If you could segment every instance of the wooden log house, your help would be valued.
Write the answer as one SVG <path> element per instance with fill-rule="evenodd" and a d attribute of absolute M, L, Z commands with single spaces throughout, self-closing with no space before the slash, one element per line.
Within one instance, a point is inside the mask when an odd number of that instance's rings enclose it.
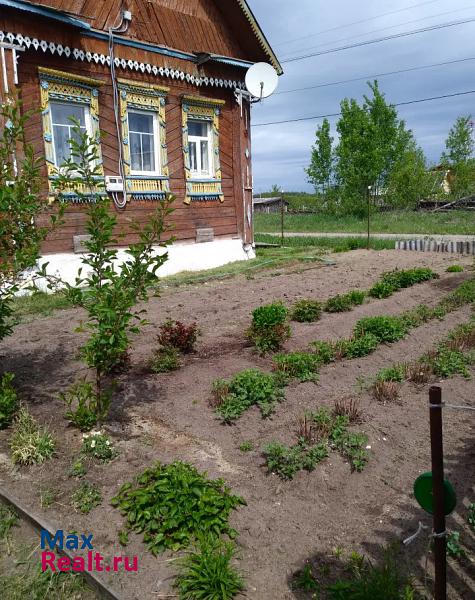
<path fill-rule="evenodd" d="M 117 214 L 119 231 L 125 232 L 124 246 L 136 240 L 129 223 L 145 223 L 153 210 L 169 191 L 176 197 L 172 219 L 176 241 L 170 249 L 170 259 L 163 269 L 163 273 L 212 267 L 253 256 L 250 102 L 240 94 L 247 69 L 257 62 L 270 62 L 281 75 L 281 66 L 245 0 L 0 0 L 0 102 L 14 90 L 22 100 L 24 110 L 36 111 L 28 123 L 27 140 L 43 158 L 44 198 L 54 199 L 54 175 L 63 160 L 70 155 L 71 116 L 75 117 L 92 137 L 102 131 L 100 147 L 101 176 L 110 189 L 111 209 Z M 49 236 L 43 248 L 51 269 L 71 278 L 80 264 L 87 198 L 70 195 L 63 225 Z"/>

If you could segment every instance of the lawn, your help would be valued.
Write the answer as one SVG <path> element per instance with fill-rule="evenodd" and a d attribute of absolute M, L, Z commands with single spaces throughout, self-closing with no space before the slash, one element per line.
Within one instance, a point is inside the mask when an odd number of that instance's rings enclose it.
<path fill-rule="evenodd" d="M 453 211 L 445 213 L 413 212 L 407 211 L 376 213 L 372 218 L 372 233 L 429 234 L 475 234 L 475 214 L 471 211 Z M 367 229 L 367 220 L 349 216 L 338 217 L 328 214 L 315 214 L 297 215 L 287 214 L 285 218 L 285 228 L 287 232 L 358 233 L 365 233 Z M 255 214 L 255 231 L 261 233 L 275 233 L 280 232 L 281 224 L 280 214 Z"/>

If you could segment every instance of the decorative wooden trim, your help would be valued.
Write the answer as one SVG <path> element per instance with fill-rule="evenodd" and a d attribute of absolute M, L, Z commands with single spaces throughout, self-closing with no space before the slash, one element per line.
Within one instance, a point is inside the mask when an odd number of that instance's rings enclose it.
<path fill-rule="evenodd" d="M 225 101 L 200 97 L 184 96 L 182 106 L 182 123 L 184 160 L 186 187 L 186 194 L 184 202 L 189 205 L 193 201 L 207 201 L 218 200 L 224 203 L 224 196 L 222 188 L 222 175 L 220 161 L 220 147 L 219 140 L 220 122 L 219 120 L 221 108 L 225 103 Z M 191 174 L 191 170 L 188 135 L 188 119 L 191 117 L 204 119 L 212 122 L 213 142 L 213 161 L 214 177 L 207 180 L 194 179 Z"/>
<path fill-rule="evenodd" d="M 122 142 L 127 192 L 133 199 L 142 200 L 162 200 L 170 192 L 168 158 L 166 136 L 166 122 L 165 99 L 169 88 L 138 82 L 123 79 L 119 79 L 120 103 L 120 115 L 122 134 Z M 158 116 L 160 143 L 159 153 L 160 161 L 160 176 L 134 176 L 131 172 L 131 164 L 127 113 L 129 106 L 153 112 Z"/>
<path fill-rule="evenodd" d="M 117 69 L 128 70 L 170 79 L 184 81 L 197 87 L 207 87 L 224 88 L 233 90 L 246 88 L 244 82 L 240 81 L 196 75 L 182 70 L 145 63 L 134 60 L 116 57 L 114 63 Z M 12 44 L 17 44 L 22 47 L 44 53 L 48 52 L 53 55 L 62 56 L 78 61 L 106 65 L 110 66 L 110 55 L 95 53 L 78 48 L 73 48 L 54 42 L 30 37 L 10 32 L 4 32 L 0 30 L 0 41 Z"/>
<path fill-rule="evenodd" d="M 50 104 L 51 100 L 58 100 L 69 103 L 82 104 L 88 106 L 91 125 L 91 137 L 97 141 L 99 158 L 98 165 L 102 179 L 104 175 L 100 142 L 99 111 L 99 93 L 97 86 L 102 84 L 102 81 L 73 75 L 60 71 L 39 67 L 41 109 L 46 161 L 50 194 L 54 195 L 56 192 L 53 183 L 58 174 L 58 170 L 54 162 L 54 154 L 53 131 Z M 73 194 L 63 194 L 73 202 L 80 201 L 78 196 Z M 81 185 L 77 186 L 78 191 L 87 195 L 90 191 Z M 103 194 L 103 187 L 99 186 L 95 192 Z"/>

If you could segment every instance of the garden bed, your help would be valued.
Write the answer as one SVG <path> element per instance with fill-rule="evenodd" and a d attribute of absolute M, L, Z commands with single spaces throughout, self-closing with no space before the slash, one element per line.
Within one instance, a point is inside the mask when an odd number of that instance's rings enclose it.
<path fill-rule="evenodd" d="M 148 315 L 151 323 L 134 343 L 130 369 L 119 377 L 106 429 L 120 453 L 110 464 L 90 464 L 86 478 L 101 490 L 104 501 L 86 516 L 73 511 L 69 498 L 79 483 L 68 474 L 82 444 L 82 434 L 67 425 L 59 395 L 88 370 L 75 358 L 82 334 L 73 333 L 83 314 L 71 308 L 18 326 L 13 336 L 5 340 L 0 348 L 2 371 L 12 371 L 21 396 L 39 422 L 48 426 L 58 441 L 56 457 L 42 465 L 14 470 L 8 455 L 9 430 L 0 431 L 0 482 L 34 511 L 59 524 L 65 530 L 93 533 L 95 546 L 104 556 L 139 555 L 139 572 L 106 576 L 109 584 L 126 600 L 159 598 L 176 593 L 172 587 L 175 570 L 169 551 L 155 559 L 146 551 L 140 537 L 132 534 L 125 550 L 117 540 L 124 518 L 109 504 L 121 485 L 156 462 L 188 461 L 212 478 L 221 478 L 248 503 L 231 514 L 231 525 L 238 531 L 239 567 L 246 581 L 246 597 L 255 600 L 279 600 L 312 597 L 291 589 L 292 576 L 308 562 L 326 564 L 334 548 L 364 551 L 373 561 L 380 557 L 378 546 L 409 536 L 424 517 L 412 496 L 412 485 L 419 473 L 430 469 L 427 388 L 403 383 L 400 403 L 383 405 L 372 399 L 368 387 L 380 369 L 419 358 L 451 330 L 471 317 L 468 305 L 410 331 L 405 340 L 382 346 L 365 358 L 339 361 L 320 368 L 320 383 L 292 383 L 286 388 L 284 400 L 269 419 L 263 419 L 257 407 L 252 407 L 232 426 L 223 425 L 209 406 L 212 383 L 216 378 L 230 378 L 241 370 L 257 367 L 270 372 L 273 358 L 257 356 L 245 338 L 252 309 L 280 298 L 288 305 L 303 297 L 326 301 L 330 296 L 371 287 L 385 271 L 423 266 L 433 268 L 442 278 L 399 291 L 384 300 L 372 299 L 346 313 L 324 314 L 318 323 L 292 323 L 292 337 L 285 343 L 285 351 L 306 349 L 312 341 L 349 337 L 358 319 L 369 316 L 399 314 L 422 303 L 432 307 L 473 273 L 445 273 L 454 256 L 408 253 L 356 251 L 335 256 L 335 266 L 319 264 L 300 272 L 288 267 L 225 280 L 165 290 L 162 297 L 150 300 Z M 311 473 L 301 471 L 289 482 L 265 471 L 262 446 L 273 439 L 290 445 L 295 439 L 298 419 L 304 411 L 332 405 L 335 399 L 360 395 L 364 419 L 358 428 L 369 437 L 370 461 L 362 473 L 352 473 L 340 454 L 334 452 Z M 475 463 L 470 422 L 464 413 L 448 412 L 444 414 L 448 475 L 458 492 L 459 510 L 449 526 L 456 528 L 463 516 L 464 505 L 475 500 L 471 486 Z M 162 375 L 151 374 L 147 364 L 156 346 L 157 327 L 168 318 L 198 322 L 202 332 L 196 353 L 185 356 L 181 370 Z M 441 383 L 446 401 L 457 404 L 473 400 L 473 382 L 459 376 Z M 449 563 L 450 598 L 470 598 L 474 592 L 469 577 L 457 563 Z M 417 576 L 426 551 L 427 537 L 422 537 L 407 551 Z M 55 496 L 51 506 L 42 509 L 40 499 L 47 489 Z"/>

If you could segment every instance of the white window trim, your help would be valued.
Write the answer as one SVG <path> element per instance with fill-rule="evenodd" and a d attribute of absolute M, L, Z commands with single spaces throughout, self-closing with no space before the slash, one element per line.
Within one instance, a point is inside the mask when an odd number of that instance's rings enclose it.
<path fill-rule="evenodd" d="M 202 136 L 196 136 L 188 135 L 188 142 L 190 146 L 192 142 L 197 144 L 197 151 L 196 155 L 197 159 L 198 170 L 194 171 L 191 166 L 191 156 L 190 159 L 190 169 L 191 179 L 211 179 L 215 177 L 215 173 L 213 151 L 213 138 L 212 123 L 206 119 L 190 118 L 188 122 L 193 122 L 206 123 L 208 134 L 206 137 Z M 201 159 L 201 141 L 208 141 L 208 157 L 209 171 L 202 171 Z"/>
<path fill-rule="evenodd" d="M 129 139 L 129 148 L 130 146 L 130 138 L 131 132 L 129 120 L 129 114 L 131 113 L 152 115 L 153 119 L 153 138 L 154 144 L 155 166 L 155 170 L 151 171 L 141 171 L 133 170 L 132 167 L 131 150 L 130 153 L 130 176 L 161 176 L 161 156 L 160 149 L 161 145 L 160 136 L 160 125 L 158 111 L 144 110 L 133 108 L 127 108 L 127 124 Z"/>
<path fill-rule="evenodd" d="M 86 104 L 58 100 L 54 100 L 49 103 L 51 104 L 60 104 L 68 106 L 69 105 L 75 105 L 84 107 L 85 111 L 85 128 L 87 133 L 89 137 L 92 137 L 92 124 L 90 111 L 90 107 Z M 52 109 L 50 114 L 51 126 L 52 148 L 53 149 L 54 165 L 56 169 L 60 170 L 61 166 L 58 162 L 56 150 L 55 135 L 54 131 L 55 127 L 53 120 Z"/>

